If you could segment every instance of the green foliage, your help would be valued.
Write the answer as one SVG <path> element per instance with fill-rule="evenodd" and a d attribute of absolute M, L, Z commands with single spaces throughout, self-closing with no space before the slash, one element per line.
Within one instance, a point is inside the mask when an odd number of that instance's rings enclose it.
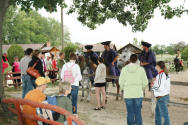
<path fill-rule="evenodd" d="M 181 41 L 181 42 L 176 43 L 178 44 L 171 44 L 167 46 L 162 45 L 158 45 L 158 44 L 152 47 L 152 49 L 157 55 L 160 54 L 168 54 L 173 55 L 177 53 L 177 50 L 183 51 L 183 49 L 184 49 L 186 45 L 185 42 Z"/>
<path fill-rule="evenodd" d="M 132 26 L 132 30 L 135 31 L 143 31 L 146 29 L 150 19 L 154 16 L 154 12 L 157 8 L 161 11 L 161 15 L 166 19 L 170 19 L 174 17 L 175 16 L 179 17 L 184 13 L 188 13 L 188 9 L 187 11 L 182 5 L 175 7 L 174 8 L 170 6 L 170 2 L 173 0 L 74 0 L 70 6 L 69 9 L 68 14 L 71 14 L 75 12 L 78 14 L 78 18 L 77 18 L 82 24 L 87 26 L 92 29 L 96 29 L 96 25 L 104 24 L 106 20 L 111 19 L 115 19 L 126 27 L 128 24 Z M 36 10 L 43 8 L 50 12 L 57 11 L 57 6 L 59 5 L 66 9 L 67 6 L 65 0 L 10 0 L 10 4 L 13 5 L 17 5 L 21 6 L 22 10 L 29 11 L 32 5 Z"/>
<path fill-rule="evenodd" d="M 69 56 L 71 53 L 75 53 L 77 49 L 78 51 L 79 47 L 77 45 L 70 42 L 68 42 L 62 51 L 63 52 L 65 53 L 65 60 L 68 61 L 69 61 Z"/>
<path fill-rule="evenodd" d="M 17 56 L 18 56 L 19 60 L 20 59 L 24 56 L 24 51 L 22 47 L 18 45 L 11 45 L 9 49 L 7 51 L 8 56 L 7 54 L 9 62 L 9 64 L 11 64 L 12 65 L 14 61 L 14 57 Z"/>
<path fill-rule="evenodd" d="M 184 61 L 185 59 L 187 62 L 188 58 L 188 44 L 183 50 L 182 54 L 181 55 Z"/>
<path fill-rule="evenodd" d="M 20 44 L 39 43 L 44 43 L 49 40 L 50 41 L 51 41 L 53 46 L 57 46 L 61 45 L 61 41 L 62 37 L 61 32 L 61 23 L 60 23 L 54 19 L 50 18 L 46 18 L 42 16 L 38 13 L 36 11 L 30 10 L 30 12 L 26 13 L 23 11 L 17 9 L 12 6 L 10 6 L 7 12 L 3 27 L 3 43 L 6 44 Z M 70 34 L 67 27 L 65 27 L 64 31 L 64 41 L 70 41 Z"/>
<path fill-rule="evenodd" d="M 153 46 L 152 49 L 157 55 L 162 54 L 163 54 L 163 50 L 162 50 L 160 45 L 156 44 L 158 45 Z"/>
<path fill-rule="evenodd" d="M 166 19 L 170 19 L 176 16 L 180 17 L 183 13 L 188 12 L 183 6 L 175 7 L 177 8 L 173 8 L 168 4 L 172 1 L 170 0 L 74 0 L 74 1 L 68 12 L 70 14 L 75 12 L 78 13 L 78 20 L 84 24 L 92 29 L 95 29 L 97 24 L 99 25 L 104 23 L 106 20 L 111 18 L 116 20 L 125 26 L 129 25 L 128 24 L 132 26 L 132 30 L 135 31 L 143 31 L 146 29 L 150 19 L 154 16 L 154 12 L 156 8 L 160 9 L 161 13 Z"/>

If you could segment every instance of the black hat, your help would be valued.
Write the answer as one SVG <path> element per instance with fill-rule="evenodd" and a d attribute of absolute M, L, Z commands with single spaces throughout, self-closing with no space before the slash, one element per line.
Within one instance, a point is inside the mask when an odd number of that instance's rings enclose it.
<path fill-rule="evenodd" d="M 101 43 L 103 45 L 108 45 L 112 42 L 110 41 L 106 41 Z"/>
<path fill-rule="evenodd" d="M 148 47 L 148 48 L 152 46 L 153 45 L 147 42 L 142 41 L 141 44 L 146 47 Z"/>
<path fill-rule="evenodd" d="M 93 45 L 87 45 L 86 44 L 85 49 L 89 50 L 93 48 Z"/>

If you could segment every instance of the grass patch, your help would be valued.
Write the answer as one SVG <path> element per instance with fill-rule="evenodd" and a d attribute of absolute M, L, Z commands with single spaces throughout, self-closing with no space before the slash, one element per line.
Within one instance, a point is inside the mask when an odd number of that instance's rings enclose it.
<path fill-rule="evenodd" d="M 3 89 L 7 92 L 17 92 L 22 91 L 22 87 L 14 88 L 16 87 L 7 87 Z"/>

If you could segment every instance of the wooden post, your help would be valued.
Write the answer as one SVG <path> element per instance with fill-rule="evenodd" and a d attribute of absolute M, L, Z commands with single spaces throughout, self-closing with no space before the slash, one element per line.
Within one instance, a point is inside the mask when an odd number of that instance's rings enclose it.
<path fill-rule="evenodd" d="M 62 35 L 62 41 L 61 46 L 62 44 L 62 51 L 64 48 L 64 29 L 63 16 L 63 7 L 61 7 L 61 23 Z"/>

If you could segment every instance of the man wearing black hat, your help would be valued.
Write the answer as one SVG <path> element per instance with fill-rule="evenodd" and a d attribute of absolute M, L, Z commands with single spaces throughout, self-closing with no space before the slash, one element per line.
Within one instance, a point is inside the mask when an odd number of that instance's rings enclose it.
<path fill-rule="evenodd" d="M 143 47 L 143 50 L 141 54 L 139 55 L 140 65 L 143 66 L 146 72 L 147 77 L 150 83 L 149 84 L 149 90 L 151 89 L 150 84 L 152 81 L 157 75 L 158 74 L 156 68 L 155 70 L 156 62 L 156 57 L 154 53 L 154 51 L 153 53 L 151 49 L 150 51 L 150 47 L 152 46 L 150 43 L 142 41 L 141 43 Z"/>
<path fill-rule="evenodd" d="M 114 76 L 118 76 L 120 75 L 120 71 L 117 66 L 117 60 L 119 56 L 118 55 L 114 50 L 110 48 L 110 45 L 111 41 L 105 41 L 107 42 L 103 42 L 100 44 L 104 45 L 105 50 L 102 55 L 102 57 L 104 60 L 105 65 L 108 67 L 109 67 L 110 71 L 110 74 Z M 113 82 L 112 80 L 113 84 L 115 83 L 114 79 Z"/>
<path fill-rule="evenodd" d="M 98 60 L 97 62 L 98 58 L 98 55 L 94 52 L 92 51 L 93 45 L 87 45 L 86 44 L 85 49 L 87 49 L 86 55 L 85 56 L 89 58 L 91 61 L 97 65 L 98 65 Z"/>

